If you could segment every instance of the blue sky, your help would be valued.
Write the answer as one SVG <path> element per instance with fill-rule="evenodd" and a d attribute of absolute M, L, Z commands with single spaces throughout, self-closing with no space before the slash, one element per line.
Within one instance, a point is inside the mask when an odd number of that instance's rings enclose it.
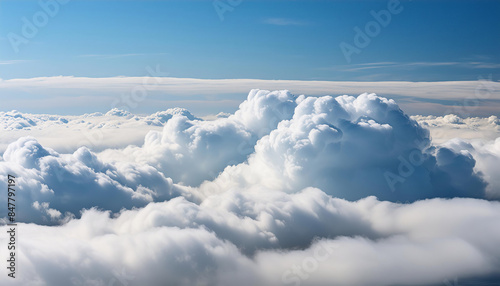
<path fill-rule="evenodd" d="M 174 77 L 207 78 L 245 78 L 268 79 L 380 81 L 395 80 L 422 81 L 477 80 L 479 76 L 490 75 L 497 80 L 500 74 L 500 1 L 401 1 L 402 12 L 392 15 L 391 20 L 359 54 L 353 54 L 348 64 L 339 46 L 342 41 L 353 45 L 354 27 L 364 28 L 373 18 L 370 12 L 386 9 L 389 1 L 245 1 L 223 14 L 223 21 L 219 17 L 212 1 L 88 1 L 74 0 L 59 7 L 59 11 L 27 42 L 19 45 L 19 53 L 15 52 L 9 40 L 9 32 L 22 36 L 23 16 L 31 21 L 36 13 L 42 10 L 37 1 L 0 1 L 0 78 L 7 79 L 58 75 L 96 77 L 127 76 L 145 76 L 145 66 L 161 65 L 163 71 Z"/>

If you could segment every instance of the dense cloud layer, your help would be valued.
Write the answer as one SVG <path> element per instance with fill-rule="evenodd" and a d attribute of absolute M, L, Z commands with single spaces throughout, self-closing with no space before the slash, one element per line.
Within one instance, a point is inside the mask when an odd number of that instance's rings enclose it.
<path fill-rule="evenodd" d="M 122 212 L 118 218 L 110 218 L 108 213 L 91 210 L 85 212 L 80 220 L 73 220 L 61 227 L 50 228 L 34 225 L 20 225 L 24 239 L 20 241 L 20 251 L 23 263 L 22 274 L 11 285 L 28 285 L 40 281 L 47 285 L 108 285 L 120 281 L 125 285 L 234 285 L 235 281 L 243 285 L 414 285 L 440 284 L 444 281 L 500 274 L 499 253 L 497 242 L 500 238 L 498 223 L 500 219 L 500 203 L 469 199 L 431 200 L 410 204 L 397 204 L 377 201 L 373 196 L 354 203 L 332 198 L 319 190 L 308 189 L 296 194 L 268 191 L 235 191 L 222 194 L 200 205 L 179 198 L 163 203 L 153 203 L 142 209 Z M 5 231 L 0 234 L 5 241 Z"/>
<path fill-rule="evenodd" d="M 172 109 L 142 118 L 116 108 L 105 114 L 88 114 L 83 119 L 34 116 L 12 112 L 2 114 L 4 129 L 25 130 L 39 126 L 85 126 L 105 130 L 118 129 L 151 127 L 141 145 L 96 152 L 103 149 L 91 145 L 68 152 L 55 151 L 32 137 L 21 137 L 8 145 L 0 161 L 0 188 L 5 188 L 7 173 L 17 176 L 18 221 L 38 223 L 20 225 L 20 270 L 18 278 L 8 285 L 212 285 L 292 285 L 428 285 L 456 279 L 497 279 L 500 275 L 500 253 L 496 244 L 500 239 L 500 203 L 500 175 L 497 167 L 500 162 L 500 140 L 453 140 L 441 145 L 433 145 L 429 131 L 421 126 L 454 129 L 453 125 L 484 126 L 484 132 L 495 132 L 498 119 L 462 119 L 455 116 L 410 118 L 391 100 L 371 94 L 352 96 L 297 97 L 285 91 L 252 90 L 235 114 L 218 116 L 213 120 L 201 120 L 183 109 Z M 7 236 L 2 226 L 0 243 L 5 243 Z M 0 204 L 6 204 L 5 196 L 0 196 Z M 1 283 L 7 279 L 5 273 L 0 276 Z M 62 224 L 53 228 L 42 225 Z M 0 217 L 7 216 L 3 208 Z"/>
<path fill-rule="evenodd" d="M 26 188 L 25 209 L 19 219 L 27 221 L 53 221 L 68 213 L 78 217 L 81 209 L 94 206 L 115 212 L 122 208 L 141 207 L 152 201 L 160 201 L 183 194 L 191 200 L 200 201 L 211 194 L 223 192 L 235 188 L 244 189 L 250 186 L 259 186 L 269 189 L 296 193 L 306 187 L 318 187 L 331 196 L 355 200 L 374 195 L 383 200 L 406 201 L 435 197 L 485 197 L 486 186 L 481 173 L 474 172 L 475 160 L 464 148 L 435 147 L 430 145 L 429 132 L 403 113 L 394 101 L 364 93 L 357 98 L 349 96 L 296 97 L 285 91 L 272 92 L 253 90 L 234 115 L 210 121 L 199 120 L 185 110 L 175 109 L 134 120 L 134 115 L 116 109 L 108 112 L 107 117 L 121 117 L 140 122 L 164 124 L 163 131 L 150 131 L 145 137 L 143 145 L 105 151 L 97 155 L 83 146 L 72 154 L 62 154 L 41 146 L 34 138 L 24 137 L 9 145 L 0 164 L 2 173 L 24 174 L 21 179 L 30 182 L 19 187 Z M 34 216 L 32 212 L 45 212 L 47 216 Z M 490 186 L 488 197 L 495 198 L 494 192 Z M 100 113 L 86 116 L 100 119 Z M 112 123 L 101 122 L 101 128 Z M 493 163 L 499 157 L 493 156 Z"/>

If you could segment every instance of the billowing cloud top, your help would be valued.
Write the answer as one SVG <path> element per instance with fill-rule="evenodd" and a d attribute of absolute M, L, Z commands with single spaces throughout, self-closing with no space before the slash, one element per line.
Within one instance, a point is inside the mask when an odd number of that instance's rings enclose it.
<path fill-rule="evenodd" d="M 394 101 L 372 94 L 312 97 L 296 96 L 287 91 L 252 90 L 234 114 L 223 114 L 212 120 L 202 120 L 184 109 L 176 108 L 146 116 L 137 116 L 122 110 L 71 117 L 25 114 L 13 111 L 0 114 L 2 133 L 25 132 L 36 136 L 37 127 L 46 126 L 62 132 L 93 131 L 89 144 L 80 148 L 74 141 L 70 152 L 45 146 L 35 137 L 13 134 L 3 152 L 0 164 L 1 188 L 5 189 L 7 174 L 17 177 L 18 220 L 22 229 L 19 250 L 22 260 L 22 274 L 8 285 L 109 285 L 118 281 L 125 285 L 233 285 L 236 280 L 245 285 L 434 285 L 455 279 L 498 280 L 500 255 L 496 242 L 500 240 L 500 203 L 500 175 L 497 167 L 500 160 L 500 138 L 495 139 L 499 123 L 497 118 L 464 119 L 451 115 L 440 117 L 408 117 Z M 440 145 L 432 144 L 430 131 L 445 130 L 446 138 L 456 129 L 471 130 L 481 125 L 481 132 L 489 132 L 491 140 L 452 140 Z M 140 142 L 126 147 L 105 139 L 105 133 L 121 130 L 143 130 Z M 3 230 L 0 236 L 2 244 L 8 239 Z M 5 223 L 7 214 L 3 208 L 0 213 Z M 6 196 L 0 196 L 0 204 L 6 204 Z"/>

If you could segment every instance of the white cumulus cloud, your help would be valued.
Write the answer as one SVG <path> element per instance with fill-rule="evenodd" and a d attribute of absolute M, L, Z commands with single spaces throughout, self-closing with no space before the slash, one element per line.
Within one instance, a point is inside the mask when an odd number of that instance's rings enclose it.
<path fill-rule="evenodd" d="M 5 189 L 8 174 L 16 176 L 19 274 L 15 280 L 8 277 L 4 267 L 0 272 L 0 284 L 18 285 L 200 285 L 439 285 L 452 280 L 479 283 L 500 282 L 500 227 L 500 175 L 497 167 L 500 162 L 500 142 L 497 118 L 463 118 L 452 114 L 440 117 L 409 116 L 392 100 L 372 94 L 312 97 L 296 96 L 287 91 L 252 90 L 234 114 L 221 114 L 208 120 L 198 118 L 185 109 L 175 108 L 142 117 L 120 109 L 80 116 L 37 115 L 13 111 L 0 113 L 4 147 L 0 164 L 0 188 Z M 93 134 L 97 144 L 81 144 L 69 135 L 78 134 L 79 130 L 101 130 Z M 42 134 L 45 128 L 60 132 L 59 146 Z M 7 224 L 0 227 L 0 244 L 7 244 Z M 99 134 L 122 134 L 120 138 L 100 139 Z M 6 224 L 7 214 L 3 207 L 0 211 L 0 223 Z M 6 205 L 6 196 L 0 196 L 0 204 Z M 6 257 L 6 249 L 1 247 L 0 256 Z M 70 144 L 67 152 L 58 147 Z"/>

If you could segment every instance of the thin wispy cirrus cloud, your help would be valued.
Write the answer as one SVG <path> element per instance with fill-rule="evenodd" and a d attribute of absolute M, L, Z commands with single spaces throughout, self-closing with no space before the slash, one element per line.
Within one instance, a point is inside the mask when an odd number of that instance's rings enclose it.
<path fill-rule="evenodd" d="M 459 67 L 473 69 L 496 69 L 500 68 L 500 63 L 497 63 L 474 61 L 462 62 L 400 62 L 380 62 L 366 63 L 354 64 L 347 66 L 341 66 L 331 67 L 331 69 L 344 71 L 349 72 L 365 70 L 370 70 L 383 69 L 387 70 L 394 69 L 404 69 L 419 68 L 442 67 L 450 67 L 454 66 Z"/>

